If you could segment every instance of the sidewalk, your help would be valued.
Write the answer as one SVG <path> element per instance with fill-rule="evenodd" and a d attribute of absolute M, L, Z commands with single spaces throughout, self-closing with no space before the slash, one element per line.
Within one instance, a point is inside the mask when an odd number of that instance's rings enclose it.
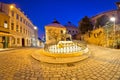
<path fill-rule="evenodd" d="M 15 49 L 16 48 L 0 48 L 0 52 L 7 51 Z"/>
<path fill-rule="evenodd" d="M 13 50 L 17 49 L 30 48 L 42 48 L 40 47 L 16 47 L 12 48 L 0 48 L 0 52 Z"/>

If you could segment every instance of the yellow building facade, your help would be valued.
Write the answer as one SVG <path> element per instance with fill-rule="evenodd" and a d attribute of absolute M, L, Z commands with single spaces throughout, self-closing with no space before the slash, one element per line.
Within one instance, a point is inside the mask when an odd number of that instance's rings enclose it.
<path fill-rule="evenodd" d="M 56 20 L 52 22 L 52 23 L 45 26 L 46 40 L 46 42 L 47 44 L 56 42 L 62 40 L 63 40 L 64 33 L 65 35 L 66 33 L 66 28 L 57 21 Z"/>
<path fill-rule="evenodd" d="M 9 33 L 14 37 L 10 37 L 9 40 L 9 47 L 17 47 L 32 46 L 36 46 L 37 44 L 37 40 L 38 36 L 37 31 L 37 27 L 33 25 L 33 24 L 30 20 L 24 13 L 25 12 L 23 12 L 18 8 L 17 8 L 15 4 L 10 4 L 0 3 L 1 8 L 0 6 L 1 11 L 8 15 L 9 17 L 9 22 L 8 20 L 9 26 Z"/>
<path fill-rule="evenodd" d="M 9 20 L 9 16 L 8 16 L 5 14 L 1 12 L 0 13 L 0 48 L 5 48 L 9 47 L 9 37 L 12 36 L 8 33 L 10 33 L 9 28 L 9 23 L 8 25 Z"/>

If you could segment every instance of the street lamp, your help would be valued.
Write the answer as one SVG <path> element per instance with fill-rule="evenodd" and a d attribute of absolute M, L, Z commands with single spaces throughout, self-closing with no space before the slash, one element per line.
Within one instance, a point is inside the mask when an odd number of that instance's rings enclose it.
<path fill-rule="evenodd" d="M 34 29 L 37 30 L 37 28 L 38 27 L 34 26 Z"/>
<path fill-rule="evenodd" d="M 114 31 L 113 39 L 115 43 L 115 19 L 116 21 L 115 17 L 111 17 L 110 20 L 114 23 L 113 26 L 113 33 Z M 113 46 L 114 48 L 114 45 Z"/>
<path fill-rule="evenodd" d="M 13 9 L 15 7 L 12 5 L 10 5 L 10 9 Z"/>

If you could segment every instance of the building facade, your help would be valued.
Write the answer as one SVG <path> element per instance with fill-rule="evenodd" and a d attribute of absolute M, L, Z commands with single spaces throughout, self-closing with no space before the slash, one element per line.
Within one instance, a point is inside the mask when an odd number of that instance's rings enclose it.
<path fill-rule="evenodd" d="M 56 20 L 55 19 L 52 23 L 45 26 L 45 31 L 46 35 L 45 33 L 46 37 L 46 42 L 47 44 L 56 42 L 62 40 L 63 40 L 64 33 L 65 35 L 66 33 L 66 28 L 62 25 Z"/>
<path fill-rule="evenodd" d="M 75 25 L 70 22 L 68 22 L 65 26 L 67 30 L 67 33 L 71 35 L 73 39 L 74 39 L 77 34 L 79 33 L 78 29 Z"/>
<path fill-rule="evenodd" d="M 9 28 L 9 34 L 10 34 L 14 37 L 9 37 L 9 47 L 17 47 L 32 46 L 36 46 L 37 42 L 38 35 L 37 34 L 37 29 L 35 25 L 34 27 L 34 25 L 30 20 L 24 13 L 25 12 L 23 12 L 18 8 L 17 8 L 15 4 L 12 4 L 0 3 L 0 8 L 1 12 L 2 12 L 8 16 L 9 16 L 9 22 L 8 20 Z"/>
<path fill-rule="evenodd" d="M 9 47 L 8 43 L 9 45 L 9 37 L 12 36 L 8 33 L 10 33 L 9 28 L 9 23 L 8 25 L 9 20 L 9 16 L 5 14 L 2 12 L 0 12 L 0 48 L 5 48 Z"/>
<path fill-rule="evenodd" d="M 94 25 L 96 23 L 97 19 L 104 15 L 108 16 L 109 18 L 114 17 L 115 17 L 116 21 L 116 24 L 120 24 L 120 2 L 116 2 L 117 9 L 116 10 L 112 10 L 104 12 L 92 17 L 91 20 L 93 23 Z"/>

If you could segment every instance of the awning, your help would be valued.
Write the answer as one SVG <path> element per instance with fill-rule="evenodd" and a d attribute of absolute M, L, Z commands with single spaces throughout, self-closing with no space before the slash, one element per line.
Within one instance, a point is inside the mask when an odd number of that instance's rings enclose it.
<path fill-rule="evenodd" d="M 14 37 L 14 35 L 7 33 L 0 32 L 0 36 L 3 36 Z"/>

